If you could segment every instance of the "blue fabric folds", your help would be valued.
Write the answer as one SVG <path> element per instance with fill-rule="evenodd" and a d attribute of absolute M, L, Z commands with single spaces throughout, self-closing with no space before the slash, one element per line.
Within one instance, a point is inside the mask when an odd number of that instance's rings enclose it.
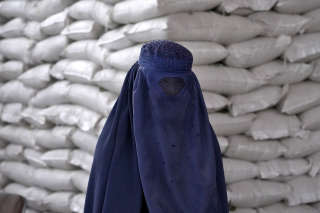
<path fill-rule="evenodd" d="M 175 42 L 167 40 L 154 40 L 144 44 L 141 49 L 139 60 L 134 63 L 126 75 L 120 94 L 107 119 L 97 142 L 86 194 L 84 213 L 229 213 L 228 204 L 221 152 L 216 135 L 208 119 L 208 115 L 199 83 L 192 69 L 193 57 L 190 51 L 183 46 Z"/>

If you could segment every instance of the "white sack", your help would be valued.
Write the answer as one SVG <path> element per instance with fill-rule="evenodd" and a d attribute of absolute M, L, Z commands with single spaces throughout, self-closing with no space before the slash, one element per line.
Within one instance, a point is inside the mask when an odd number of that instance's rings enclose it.
<path fill-rule="evenodd" d="M 56 126 L 50 129 L 33 129 L 35 140 L 36 138 L 36 143 L 41 146 L 48 149 L 57 149 L 70 148 L 74 147 L 71 141 L 70 140 L 71 134 L 75 131 L 74 127 L 67 126 L 63 126 L 59 125 L 61 126 Z"/>
<path fill-rule="evenodd" d="M 283 155 L 287 158 L 291 158 L 304 157 L 313 153 L 320 151 L 320 141 L 319 139 L 320 135 L 320 131 L 312 131 L 306 136 L 302 138 L 295 137 L 291 137 L 283 139 L 281 140 L 282 144 L 286 146 L 288 150 Z"/>
<path fill-rule="evenodd" d="M 3 190 L 7 193 L 11 193 L 19 195 L 24 196 L 24 192 L 27 187 L 28 186 L 25 186 L 19 183 L 13 182 L 10 183 L 6 186 L 5 186 Z"/>
<path fill-rule="evenodd" d="M 28 206 L 25 210 L 25 213 L 38 213 L 40 212 L 32 209 L 29 209 Z M 47 212 L 46 211 L 46 213 L 47 213 Z"/>
<path fill-rule="evenodd" d="M 305 34 L 299 35 L 294 37 L 292 42 L 289 47 L 285 50 L 282 56 L 284 60 L 288 60 L 290 62 L 309 62 L 320 57 L 320 33 L 307 33 Z"/>
<path fill-rule="evenodd" d="M 91 20 L 79 20 L 81 21 L 76 21 L 67 26 L 61 31 L 61 35 L 64 35 L 71 39 L 75 40 L 94 39 L 95 39 L 100 36 L 103 31 L 103 27 L 95 22 Z"/>
<path fill-rule="evenodd" d="M 185 47 L 189 49 L 193 56 L 193 64 L 196 65 L 211 64 L 220 61 L 226 57 L 228 53 L 226 49 L 221 45 L 213 42 L 203 41 L 175 41 Z M 106 63 L 118 69 L 123 70 L 129 70 L 133 63 L 138 60 L 141 49 L 144 43 L 138 44 L 121 50 L 110 53 L 106 59 Z M 123 58 L 127 58 L 124 62 Z"/>
<path fill-rule="evenodd" d="M 49 71 L 51 68 L 51 64 L 40 64 L 42 65 L 35 66 L 30 69 L 26 70 L 25 72 L 20 75 L 19 74 L 18 80 L 22 81 L 26 86 L 32 87 L 36 89 L 41 89 L 47 86 L 50 81 L 50 78 Z"/>
<path fill-rule="evenodd" d="M 86 152 L 79 149 L 76 149 L 72 151 L 70 156 L 69 163 L 75 166 L 77 166 L 88 172 L 92 171 L 91 170 L 92 165 L 93 161 L 93 155 L 90 154 Z"/>
<path fill-rule="evenodd" d="M 69 8 L 68 15 L 75 19 L 83 20 L 88 19 L 92 19 L 101 25 L 102 25 L 107 29 L 111 29 L 116 27 L 117 25 L 112 21 L 111 17 L 112 11 L 114 14 L 113 7 L 104 3 L 99 1 L 86 0 L 82 0 L 75 3 L 71 6 Z M 137 6 L 141 9 L 141 2 L 139 2 Z"/>
<path fill-rule="evenodd" d="M 13 161 L 2 161 L 0 165 L 0 172 L 2 173 L 10 179 L 14 181 L 28 186 L 32 186 L 35 185 L 34 176 L 35 171 L 34 167 L 31 166 L 24 163 L 17 162 Z"/>
<path fill-rule="evenodd" d="M 312 62 L 314 65 L 314 69 L 312 73 L 309 78 L 309 79 L 313 81 L 320 82 L 320 59 L 317 60 Z"/>
<path fill-rule="evenodd" d="M 79 193 L 79 194 L 74 195 L 71 200 L 70 207 L 70 208 L 73 212 L 82 213 L 84 211 L 84 207 L 86 196 L 87 195 L 83 193 Z"/>
<path fill-rule="evenodd" d="M 223 158 L 223 164 L 226 183 L 238 182 L 239 181 L 257 177 L 259 173 L 258 167 L 253 163 L 241 160 Z"/>
<path fill-rule="evenodd" d="M 0 138 L 14 144 L 23 145 L 23 146 L 32 148 L 36 149 L 40 148 L 36 145 L 36 141 L 31 128 L 27 127 L 27 126 L 7 125 L 3 126 L 1 126 L 0 131 Z"/>
<path fill-rule="evenodd" d="M 24 156 L 23 155 L 24 151 L 24 147 L 22 145 L 12 144 L 8 144 L 5 149 L 4 148 L 6 160 L 15 161 L 20 161 L 24 160 Z"/>
<path fill-rule="evenodd" d="M 24 157 L 30 165 L 36 168 L 46 168 L 47 166 L 47 164 L 42 160 L 41 159 L 41 155 L 43 154 L 43 150 L 41 150 L 41 151 L 28 148 L 26 148 L 23 153 Z"/>
<path fill-rule="evenodd" d="M 22 1 L 24 0 L 19 1 L 5 0 L 7 1 L 2 1 L 0 7 L 0 14 L 5 17 L 9 18 L 16 17 L 25 17 L 25 7 L 27 3 L 27 1 Z"/>
<path fill-rule="evenodd" d="M 319 173 L 320 169 L 320 152 L 316 152 L 312 154 L 307 157 L 308 160 L 311 165 L 311 169 L 310 169 L 308 174 L 312 177 L 314 177 Z"/>
<path fill-rule="evenodd" d="M 23 116 L 23 120 L 30 124 L 30 127 L 33 128 L 46 128 L 51 124 L 49 124 L 44 116 L 40 114 L 41 108 L 36 108 L 31 106 L 27 106 L 21 113 L 22 118 Z"/>
<path fill-rule="evenodd" d="M 313 10 L 303 15 L 306 16 L 304 17 L 311 18 L 311 20 L 308 24 L 306 28 L 306 32 L 310 33 L 313 32 L 319 32 L 320 30 L 320 8 Z"/>
<path fill-rule="evenodd" d="M 44 204 L 48 207 L 48 209 L 55 212 L 66 213 L 70 213 L 72 212 L 69 207 L 70 204 L 73 196 L 74 196 L 74 193 L 72 192 L 63 191 L 61 192 L 56 192 L 52 193 L 47 196 L 46 195 L 43 199 Z"/>
<path fill-rule="evenodd" d="M 78 129 L 74 131 L 70 137 L 70 139 L 74 145 L 87 152 L 88 152 L 93 155 L 95 150 L 96 145 L 98 140 L 98 137 L 87 132 L 82 131 Z"/>
<path fill-rule="evenodd" d="M 75 187 L 82 192 L 86 192 L 87 190 L 88 183 L 89 179 L 89 173 L 81 170 L 77 170 L 79 171 L 74 171 L 72 174 L 72 182 Z"/>
<path fill-rule="evenodd" d="M 43 115 L 49 120 L 57 125 L 70 125 L 79 127 L 80 129 L 84 131 L 88 131 L 94 128 L 96 124 L 100 117 L 101 116 L 97 113 L 85 107 L 80 106 L 71 104 L 61 104 L 59 105 L 53 105 L 42 110 L 41 109 L 41 114 Z"/>
<path fill-rule="evenodd" d="M 284 98 L 280 101 L 278 105 L 278 109 L 282 112 L 290 115 L 303 112 L 312 108 L 319 105 L 320 103 L 320 84 L 315 82 L 309 81 L 305 81 L 301 82 L 292 84 L 289 86 L 289 90 L 285 98 Z"/>
<path fill-rule="evenodd" d="M 117 93 L 115 94 L 120 94 L 123 83 L 127 73 L 126 71 L 120 71 L 113 69 L 102 69 L 104 70 L 97 71 L 94 76 L 92 82 L 101 87 L 112 92 Z"/>
<path fill-rule="evenodd" d="M 255 67 L 250 71 L 253 72 L 257 78 L 264 80 L 268 82 L 268 84 L 275 85 L 279 85 L 295 83 L 299 82 L 304 80 L 310 76 L 314 69 L 314 67 L 312 64 L 300 63 L 287 63 L 280 60 L 274 60 L 274 61 Z"/>
<path fill-rule="evenodd" d="M 291 187 L 286 184 L 276 182 L 272 181 L 252 180 L 248 180 L 230 184 L 228 188 L 229 188 L 230 193 L 229 195 L 231 200 L 231 204 L 237 207 L 257 207 L 274 203 L 283 199 L 291 192 Z"/>
<path fill-rule="evenodd" d="M 31 98 L 32 97 L 34 96 L 36 92 L 35 89 L 23 85 L 23 83 L 17 80 L 10 80 L 12 81 L 8 81 L 1 86 L 0 89 L 0 101 L 3 102 L 7 103 L 18 102 L 27 104 Z"/>
<path fill-rule="evenodd" d="M 219 136 L 217 138 L 219 145 L 221 153 L 225 153 L 226 149 L 227 150 L 229 143 L 228 139 L 227 137 Z"/>
<path fill-rule="evenodd" d="M 278 1 L 274 9 L 278 12 L 283 13 L 303 13 L 311 10 L 320 7 L 320 2 L 317 0 L 307 0 L 303 1 L 299 0 L 278 0 Z"/>
<path fill-rule="evenodd" d="M 129 1 L 122 1 L 114 5 L 112 15 L 112 19 L 117 22 L 124 24 L 133 23 L 141 21 L 150 19 L 156 17 L 163 16 L 167 14 L 176 13 L 187 11 L 203 11 L 207 10 L 212 9 L 218 5 L 223 1 L 221 0 L 202 0 L 198 1 L 188 0 L 152 0 L 148 1 L 143 4 L 138 0 L 133 0 Z"/>
<path fill-rule="evenodd" d="M 274 159 L 280 156 L 286 152 L 286 147 L 277 141 L 274 140 L 256 141 L 250 137 L 243 135 L 233 135 L 229 137 L 228 136 L 229 142 L 228 148 L 225 154 L 227 157 L 251 161 L 262 161 Z"/>
<path fill-rule="evenodd" d="M 318 211 L 310 206 L 306 205 L 294 206 L 288 206 L 282 203 L 276 203 L 274 204 L 260 208 L 258 210 L 259 213 L 318 213 Z"/>
<path fill-rule="evenodd" d="M 22 118 L 21 113 L 24 107 L 24 105 L 20 103 L 8 103 L 3 106 L 3 108 L 1 116 L 1 120 L 5 122 L 14 124 L 18 124 L 21 122 Z"/>
<path fill-rule="evenodd" d="M 288 185 L 292 188 L 292 192 L 287 195 L 287 202 L 289 206 L 298 205 L 306 203 L 308 203 L 320 201 L 320 177 L 314 177 L 300 176 L 288 182 Z"/>
<path fill-rule="evenodd" d="M 300 114 L 300 118 L 302 123 L 302 127 L 303 129 L 312 130 L 320 130 L 320 106 L 318 106 L 304 112 Z"/>
<path fill-rule="evenodd" d="M 26 23 L 25 19 L 18 17 L 10 20 L 0 27 L 0 36 L 7 38 L 14 37 L 19 37 L 23 36 L 23 30 L 26 25 Z"/>
<path fill-rule="evenodd" d="M 220 110 L 226 107 L 230 104 L 230 101 L 225 97 L 216 93 L 205 91 L 202 92 L 206 107 L 208 112 L 215 112 Z"/>
<path fill-rule="evenodd" d="M 68 10 L 66 9 L 49 17 L 48 17 L 40 23 L 40 28 L 42 32 L 48 35 L 56 35 L 60 33 L 65 27 L 71 23 L 71 21 L 69 17 L 68 16 Z"/>
<path fill-rule="evenodd" d="M 65 59 L 56 63 L 52 69 L 50 70 L 50 74 L 54 77 L 59 79 L 60 80 L 66 79 L 72 82 L 79 83 L 90 83 L 93 77 L 96 72 L 100 67 L 100 66 L 91 61 L 87 60 L 73 60 Z"/>
<path fill-rule="evenodd" d="M 193 64 L 210 64 L 215 63 L 222 60 L 223 59 L 228 55 L 228 53 L 227 49 L 223 46 L 219 44 L 214 42 L 198 41 L 193 41 L 189 42 L 185 41 L 175 41 L 179 44 L 185 47 L 190 50 L 193 56 Z"/>
<path fill-rule="evenodd" d="M 257 166 L 259 167 L 260 178 L 265 179 L 279 178 L 302 175 L 308 172 L 311 167 L 307 160 L 300 158 L 302 159 L 286 159 L 278 158 L 280 159 L 275 159 L 268 161 L 257 162 Z"/>
<path fill-rule="evenodd" d="M 53 62 L 57 61 L 60 57 L 60 55 L 67 45 L 68 44 L 68 40 L 66 36 L 64 36 L 58 35 L 60 36 L 56 36 L 50 37 L 37 43 L 32 51 L 32 59 L 34 63 Z"/>
<path fill-rule="evenodd" d="M 0 40 L 0 53 L 4 56 L 10 59 L 23 61 L 25 63 L 29 64 L 32 62 L 31 59 L 31 51 L 35 43 L 35 41 L 24 37 L 17 37 L 15 38 L 9 38 Z"/>
<path fill-rule="evenodd" d="M 67 59 L 62 59 L 60 60 L 54 64 L 50 71 L 49 72 L 51 76 L 59 80 L 63 80 L 64 79 L 63 70 L 66 69 L 67 65 L 73 60 Z"/>
<path fill-rule="evenodd" d="M 230 100 L 231 104 L 228 107 L 229 111 L 233 116 L 237 116 L 253 112 L 259 111 L 275 106 L 280 100 L 280 99 L 284 97 L 288 90 L 287 86 L 281 87 L 283 88 L 276 86 L 264 86 L 262 87 L 257 89 L 253 91 L 251 91 L 245 94 L 240 94 L 232 96 L 231 96 Z"/>
<path fill-rule="evenodd" d="M 50 16 L 57 13 L 62 11 L 67 7 L 74 3 L 74 0 L 42 0 L 40 1 L 28 1 L 26 5 L 25 11 L 27 18 L 32 20 L 41 21 Z"/>
<path fill-rule="evenodd" d="M 99 68 L 100 66 L 88 60 L 74 60 L 69 63 L 63 71 L 64 78 L 72 82 L 79 83 L 90 83 L 94 75 Z"/>
<path fill-rule="evenodd" d="M 68 162 L 71 155 L 71 151 L 73 150 L 67 149 L 54 149 L 56 150 L 51 150 L 43 153 L 40 158 L 42 160 L 49 166 L 53 168 L 67 170 L 71 170 L 77 168 L 73 166 Z"/>
<path fill-rule="evenodd" d="M 260 65 L 273 60 L 280 56 L 288 47 L 292 41 L 291 37 L 285 35 L 281 35 L 275 38 L 267 37 L 262 37 L 254 38 L 250 40 L 240 42 L 229 45 L 227 49 L 229 53 L 224 62 L 228 65 L 234 67 L 244 68 L 256 66 Z"/>
<path fill-rule="evenodd" d="M 252 11 L 267 11 L 271 9 L 275 4 L 278 0 L 247 0 L 243 1 L 233 0 L 224 0 L 219 6 L 219 11 L 226 13 L 237 13 L 237 11 L 240 11 L 244 9 L 247 10 L 254 12 Z"/>
<path fill-rule="evenodd" d="M 119 26 L 119 27 L 112 30 L 107 31 L 101 36 L 100 37 L 98 41 L 98 45 L 110 50 L 118 50 L 126 48 L 134 45 L 135 42 L 129 40 L 124 33 L 128 31 L 133 25 L 131 24 L 126 24 L 128 25 Z"/>
<path fill-rule="evenodd" d="M 64 50 L 62 54 L 62 56 L 70 59 L 75 59 L 90 60 L 102 66 L 105 66 L 107 56 L 110 54 L 109 50 L 105 48 L 103 48 L 98 45 L 96 40 L 79 40 L 81 41 L 77 41 L 73 42 L 67 46 Z"/>
<path fill-rule="evenodd" d="M 261 12 L 255 13 L 247 17 L 251 20 L 264 23 L 265 24 L 265 28 L 264 35 L 267 36 L 278 36 L 282 34 L 289 35 L 294 36 L 292 35 L 304 33 L 306 26 L 310 23 L 311 19 L 311 18 L 306 17 L 298 15 L 284 14 L 273 12 L 269 11 L 271 12 Z"/>
<path fill-rule="evenodd" d="M 110 66 L 123 71 L 127 72 L 131 67 L 139 58 L 140 52 L 143 45 L 143 43 L 141 43 L 121 50 L 112 52 L 108 55 L 106 59 L 106 63 Z"/>
<path fill-rule="evenodd" d="M 22 74 L 26 66 L 25 66 L 23 62 L 16 60 L 10 60 L 6 62 L 0 64 L 0 78 L 4 80 L 13 80 L 17 78 L 18 76 Z"/>
<path fill-rule="evenodd" d="M 25 27 L 23 31 L 23 34 L 27 37 L 34 40 L 40 40 L 45 39 L 46 35 L 42 32 L 40 27 L 40 23 L 36 21 L 29 21 Z"/>
<path fill-rule="evenodd" d="M 98 87 L 89 85 L 79 84 L 72 84 L 71 83 L 70 88 L 68 95 L 68 99 L 71 103 L 76 104 L 87 107 L 88 108 L 102 114 L 102 115 L 106 115 L 111 111 L 112 107 L 110 104 L 111 101 L 117 97 L 112 93 L 104 91 L 101 91 Z"/>
<path fill-rule="evenodd" d="M 259 23 L 251 21 L 249 19 L 236 15 L 224 16 L 212 11 L 204 12 L 183 13 L 179 13 L 143 21 L 133 25 L 125 34 L 131 41 L 140 42 L 145 42 L 157 39 L 167 39 L 179 41 L 212 41 L 221 44 L 229 44 L 247 40 L 255 37 L 263 32 L 263 26 Z"/>
<path fill-rule="evenodd" d="M 255 117 L 255 115 L 251 113 L 244 115 L 236 117 L 234 117 L 226 113 L 210 113 L 209 116 L 209 120 L 216 134 L 220 136 L 226 136 L 243 133 L 247 131 L 249 131 L 248 130 L 252 124 L 252 122 Z"/>
<path fill-rule="evenodd" d="M 46 88 L 42 90 L 39 91 L 35 96 L 31 98 L 30 103 L 32 106 L 39 107 L 44 107 L 53 105 L 57 104 L 68 103 L 68 96 L 70 89 L 71 85 L 70 82 L 64 80 L 62 81 L 58 81 L 50 85 Z"/>
<path fill-rule="evenodd" d="M 33 175 L 34 185 L 48 189 L 54 191 L 75 191 L 76 189 L 73 185 L 71 181 L 72 171 L 71 171 L 56 169 L 36 168 L 34 171 Z"/>
<path fill-rule="evenodd" d="M 288 116 L 290 115 L 285 115 L 281 113 L 274 109 L 268 109 L 257 113 L 256 117 L 252 125 L 249 130 L 246 134 L 254 138 L 255 140 L 274 139 L 282 138 L 290 136 L 303 136 L 304 134 L 300 127 L 301 125 L 299 119 L 294 115 Z"/>
<path fill-rule="evenodd" d="M 235 68 L 217 65 L 208 65 L 206 66 L 193 66 L 192 70 L 196 75 L 199 81 L 201 89 L 227 95 L 230 95 L 246 93 L 264 85 L 268 82 L 257 78 L 252 73 L 244 69 L 239 68 Z"/>

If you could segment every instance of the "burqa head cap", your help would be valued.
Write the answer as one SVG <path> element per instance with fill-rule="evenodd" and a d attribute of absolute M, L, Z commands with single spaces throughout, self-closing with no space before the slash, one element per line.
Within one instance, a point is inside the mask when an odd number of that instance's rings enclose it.
<path fill-rule="evenodd" d="M 193 62 L 193 56 L 191 52 L 185 47 L 179 43 L 168 40 L 153 40 L 146 43 L 141 47 L 141 49 L 138 62 L 140 66 L 147 68 L 156 69 L 160 71 L 179 72 L 186 72 L 191 71 L 192 66 Z"/>
<path fill-rule="evenodd" d="M 193 58 L 191 52 L 183 46 L 175 42 L 167 40 L 155 40 L 142 45 L 139 60 L 134 63 L 127 74 L 120 93 L 108 117 L 100 135 L 96 146 L 86 194 L 84 213 L 228 213 L 228 204 L 221 153 L 217 138 L 210 124 L 205 104 L 200 86 L 195 74 L 191 69 Z"/>

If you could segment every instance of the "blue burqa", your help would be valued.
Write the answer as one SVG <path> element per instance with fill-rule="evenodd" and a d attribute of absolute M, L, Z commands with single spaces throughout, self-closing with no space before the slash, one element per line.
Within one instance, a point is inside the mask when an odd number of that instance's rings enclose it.
<path fill-rule="evenodd" d="M 105 123 L 97 143 L 87 189 L 85 202 L 84 213 L 228 213 L 228 206 L 226 188 L 221 152 L 216 135 L 209 122 L 207 110 L 198 80 L 192 70 L 193 56 L 187 48 L 173 41 L 165 40 L 154 40 L 144 44 L 141 49 L 139 59 L 132 66 L 126 76 L 120 93 Z"/>

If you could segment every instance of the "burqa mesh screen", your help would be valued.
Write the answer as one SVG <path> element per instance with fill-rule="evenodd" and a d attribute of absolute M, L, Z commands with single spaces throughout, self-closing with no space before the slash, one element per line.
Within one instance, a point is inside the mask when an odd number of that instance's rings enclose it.
<path fill-rule="evenodd" d="M 139 60 L 134 63 L 126 75 L 120 94 L 107 119 L 97 142 L 85 200 L 85 213 L 222 213 L 228 213 L 228 208 L 225 179 L 223 169 L 221 153 L 216 134 L 209 122 L 208 115 L 199 82 L 192 70 L 193 57 L 190 51 L 181 45 L 169 40 L 154 40 L 144 44 L 141 49 Z"/>

